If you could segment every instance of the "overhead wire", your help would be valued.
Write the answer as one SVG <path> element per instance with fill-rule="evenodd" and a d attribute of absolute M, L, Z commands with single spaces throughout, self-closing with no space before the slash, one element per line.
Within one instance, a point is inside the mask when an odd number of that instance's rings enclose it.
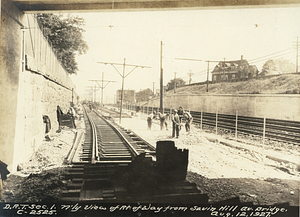
<path fill-rule="evenodd" d="M 110 30 L 109 31 L 108 45 L 107 50 L 107 55 L 105 56 L 108 56 L 110 50 L 111 40 L 112 31 L 113 23 L 112 25 L 113 21 L 113 17 L 114 13 L 113 15 L 114 9 L 114 0 L 112 0 L 112 9 L 110 25 L 108 26 Z"/>
<path fill-rule="evenodd" d="M 253 61 L 249 61 L 249 63 L 253 63 L 251 64 L 259 62 L 264 61 L 275 58 L 287 55 L 295 52 L 295 50 L 287 53 L 286 53 L 274 56 L 269 57 L 259 60 Z"/>
<path fill-rule="evenodd" d="M 280 53 L 291 49 L 295 49 L 292 47 L 291 48 L 285 49 L 274 53 L 270 54 L 260 57 L 249 60 L 250 61 L 258 60 L 259 59 L 274 55 L 278 53 Z"/>
<path fill-rule="evenodd" d="M 260 57 L 256 58 L 253 59 L 248 61 L 248 62 L 252 64 L 255 63 L 268 60 L 268 59 L 273 58 L 284 56 L 295 52 L 295 48 L 291 47 L 291 48 L 286 49 L 276 52 Z M 207 73 L 207 70 L 204 70 L 194 74 L 193 77 L 201 76 L 202 75 Z M 294 49 L 293 51 L 281 54 L 278 53 L 284 52 L 289 50 L 293 49 Z M 185 79 L 189 77 L 190 76 L 184 76 L 180 77 L 177 78 L 180 78 Z M 280 55 L 275 55 L 278 54 Z"/>

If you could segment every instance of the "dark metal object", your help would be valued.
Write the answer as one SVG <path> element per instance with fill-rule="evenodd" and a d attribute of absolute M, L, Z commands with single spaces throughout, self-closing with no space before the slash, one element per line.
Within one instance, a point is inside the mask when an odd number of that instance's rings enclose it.
<path fill-rule="evenodd" d="M 60 126 L 66 126 L 72 128 L 76 128 L 74 117 L 75 116 L 73 116 L 66 114 L 62 114 L 59 118 Z"/>
<path fill-rule="evenodd" d="M 159 159 L 157 163 L 155 160 L 155 148 L 142 140 L 141 138 L 131 131 L 118 126 L 104 119 L 94 112 L 85 115 L 86 130 L 85 141 L 83 145 L 82 161 L 78 162 L 73 162 L 72 167 L 65 176 L 72 181 L 63 192 L 61 201 L 81 201 L 124 202 L 131 203 L 136 202 L 159 203 L 199 203 L 203 204 L 208 203 L 208 196 L 200 192 L 197 188 L 196 184 L 185 181 L 187 171 L 188 155 L 188 151 L 177 150 L 173 144 L 169 145 L 170 141 L 164 142 L 159 142 Z M 92 135 L 92 128 L 87 119 L 92 119 L 97 129 L 97 141 L 99 141 L 96 147 L 99 151 L 99 158 L 93 164 L 91 159 L 95 152 L 91 151 L 95 146 L 92 141 L 95 136 Z"/>

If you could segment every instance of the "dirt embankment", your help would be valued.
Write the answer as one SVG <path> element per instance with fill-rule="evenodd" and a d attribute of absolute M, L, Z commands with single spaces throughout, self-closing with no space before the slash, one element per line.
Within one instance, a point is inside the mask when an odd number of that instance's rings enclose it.
<path fill-rule="evenodd" d="M 245 81 L 235 82 L 229 82 L 231 81 L 221 83 L 209 84 L 209 89 L 208 93 L 206 91 L 206 85 L 200 85 L 192 86 L 180 87 L 176 89 L 176 93 L 183 94 L 299 94 L 300 92 L 300 73 L 296 74 L 286 74 L 278 75 L 270 77 L 263 77 L 255 79 L 256 78 Z M 170 91 L 166 93 L 167 95 L 171 94 L 172 95 L 174 91 Z"/>

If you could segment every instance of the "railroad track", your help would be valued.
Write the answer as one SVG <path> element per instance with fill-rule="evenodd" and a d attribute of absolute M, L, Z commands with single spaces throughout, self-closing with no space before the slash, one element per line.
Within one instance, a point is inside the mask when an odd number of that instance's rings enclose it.
<path fill-rule="evenodd" d="M 204 125 L 212 127 L 216 127 L 232 131 L 234 132 L 236 130 L 240 133 L 254 135 L 261 137 L 263 137 L 263 132 L 265 132 L 265 138 L 270 140 L 292 144 L 296 145 L 300 145 L 300 122 L 296 121 L 280 120 L 276 119 L 272 119 L 266 118 L 267 119 L 262 118 L 242 116 L 231 115 L 219 114 L 203 112 L 193 111 L 189 111 L 193 117 L 193 123 L 196 123 L 200 125 Z M 159 111 L 159 108 L 155 107 L 148 108 L 142 107 L 141 112 L 145 113 L 153 111 L 151 110 Z M 171 112 L 171 109 L 165 109 L 166 112 Z M 135 109 L 135 107 L 132 108 Z"/>
<path fill-rule="evenodd" d="M 208 199 L 207 195 L 201 194 L 194 183 L 187 182 L 185 178 L 187 166 L 187 151 L 178 150 L 168 144 L 161 146 L 161 150 L 169 146 L 171 151 L 166 154 L 174 155 L 173 159 L 184 159 L 175 163 L 181 172 L 180 179 L 177 172 L 172 168 L 169 172 L 165 171 L 167 165 L 161 160 L 156 160 L 156 149 L 137 135 L 133 131 L 125 129 L 102 117 L 97 111 L 93 110 L 92 112 L 84 112 L 84 117 L 86 128 L 84 143 L 80 144 L 80 135 L 76 137 L 79 141 L 75 140 L 73 147 L 70 151 L 68 161 L 71 166 L 65 177 L 69 182 L 67 186 L 67 190 L 63 190 L 61 201 L 91 201 L 114 202 L 185 202 L 197 200 L 202 203 L 206 203 Z M 160 159 L 165 158 L 162 150 L 159 156 Z M 76 160 L 73 156 L 77 156 Z"/>
<path fill-rule="evenodd" d="M 120 116 L 120 112 L 116 110 L 113 110 L 111 107 L 110 109 L 105 107 L 103 107 L 99 110 L 101 110 L 105 113 L 110 114 L 108 115 L 114 118 L 119 118 Z M 131 116 L 126 113 L 122 112 L 122 118 L 131 118 Z"/>

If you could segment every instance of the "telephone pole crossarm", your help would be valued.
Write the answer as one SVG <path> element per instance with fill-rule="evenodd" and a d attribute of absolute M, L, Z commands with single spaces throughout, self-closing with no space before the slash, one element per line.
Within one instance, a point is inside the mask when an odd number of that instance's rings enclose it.
<path fill-rule="evenodd" d="M 123 77 L 121 73 L 119 71 L 115 66 L 113 63 L 112 65 L 121 77 Z"/>
<path fill-rule="evenodd" d="M 101 112 L 102 114 L 103 100 L 103 92 L 105 87 L 111 82 L 115 82 L 117 81 L 104 80 L 104 72 L 102 72 L 102 79 L 100 80 L 90 80 L 88 81 L 93 81 L 97 83 L 99 87 L 99 88 L 103 89 L 100 91 L 102 91 L 101 96 Z M 103 83 L 102 84 L 101 86 L 99 82 Z M 104 82 L 108 82 L 105 84 L 104 86 Z"/>
<path fill-rule="evenodd" d="M 108 64 L 112 65 L 121 77 L 122 79 L 122 86 L 120 109 L 120 116 L 119 123 L 121 123 L 122 115 L 123 98 L 124 86 L 124 79 L 135 69 L 139 67 L 144 68 L 150 68 L 152 67 L 137 65 L 127 64 L 125 63 L 126 59 L 124 57 L 124 63 L 117 63 L 101 62 L 96 62 L 98 63 L 107 65 Z M 129 66 L 134 67 L 129 73 L 125 75 L 125 70 L 126 66 Z M 119 71 L 115 66 L 116 65 L 123 66 L 123 72 L 122 75 Z"/>
<path fill-rule="evenodd" d="M 133 71 L 137 68 L 139 67 L 137 66 L 135 66 L 129 73 L 128 72 L 126 76 L 125 74 L 125 77 L 123 78 L 125 78 Z"/>
<path fill-rule="evenodd" d="M 177 60 L 182 60 L 195 61 L 203 61 L 198 59 L 193 59 L 181 58 L 174 58 Z"/>
<path fill-rule="evenodd" d="M 107 81 L 109 82 L 105 84 L 104 89 L 109 83 L 113 83 L 117 81 Z"/>
<path fill-rule="evenodd" d="M 221 62 L 219 61 L 215 61 L 205 60 L 207 61 L 204 61 L 208 63 L 207 72 L 207 87 L 206 92 L 208 92 L 209 78 L 209 63 L 212 62 Z"/>
<path fill-rule="evenodd" d="M 96 62 L 98 63 L 108 65 L 106 64 L 113 65 L 122 65 L 123 67 L 124 63 L 117 63 L 103 62 Z M 135 66 L 143 68 L 152 68 L 148 66 L 136 65 L 130 64 L 126 64 L 126 66 L 134 66 L 135 68 Z"/>

